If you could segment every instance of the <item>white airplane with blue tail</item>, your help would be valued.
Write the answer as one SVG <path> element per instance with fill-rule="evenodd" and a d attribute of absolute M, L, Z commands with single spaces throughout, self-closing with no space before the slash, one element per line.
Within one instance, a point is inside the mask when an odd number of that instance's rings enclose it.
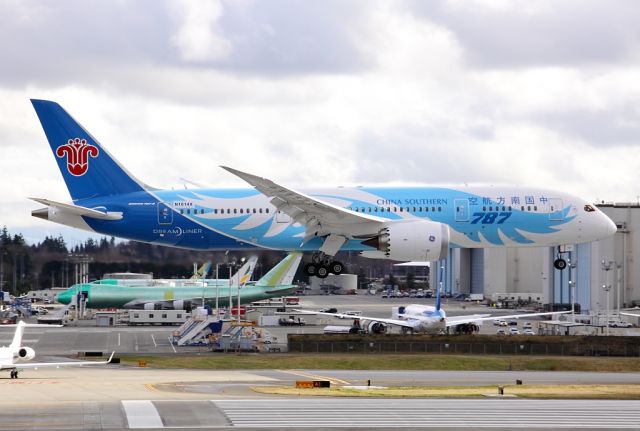
<path fill-rule="evenodd" d="M 401 328 L 403 332 L 435 334 L 443 334 L 451 328 L 458 328 L 457 332 L 468 333 L 475 333 L 482 322 L 506 319 L 514 319 L 565 314 L 571 311 L 531 313 L 524 313 L 509 315 L 502 315 L 494 316 L 490 314 L 480 314 L 453 316 L 448 316 L 446 312 L 441 305 L 440 289 L 438 289 L 434 306 L 421 304 L 412 304 L 405 306 L 393 307 L 392 318 L 369 317 L 360 315 L 356 316 L 347 314 L 322 312 L 318 311 L 296 310 L 302 313 L 335 317 L 343 319 L 357 319 L 361 328 L 370 333 L 385 333 L 388 325 L 397 326 Z"/>
<path fill-rule="evenodd" d="M 14 325 L 4 325 L 4 327 L 15 326 L 16 328 L 12 341 L 8 346 L 0 347 L 0 370 L 9 370 L 11 379 L 17 379 L 19 376 L 19 370 L 24 369 L 35 369 L 51 367 L 59 368 L 62 367 L 72 367 L 92 365 L 105 365 L 111 362 L 115 352 L 113 352 L 108 360 L 104 361 L 80 361 L 58 362 L 24 362 L 32 360 L 35 356 L 35 352 L 33 348 L 22 345 L 22 338 L 26 327 L 57 327 L 54 325 L 30 324 L 20 321 Z"/>
<path fill-rule="evenodd" d="M 106 235 L 157 244 L 203 250 L 240 250 L 252 248 L 313 252 L 313 260 L 304 267 L 307 274 L 325 278 L 329 273 L 341 273 L 345 267 L 333 257 L 340 251 L 359 251 L 365 257 L 415 262 L 427 262 L 446 258 L 449 247 L 481 248 L 493 247 L 558 246 L 557 269 L 566 267 L 561 246 L 598 240 L 616 233 L 616 225 L 595 206 L 580 198 L 558 191 L 538 188 L 485 186 L 363 187 L 322 188 L 296 191 L 264 178 L 227 167 L 225 169 L 249 183 L 253 188 L 237 189 L 216 189 L 162 190 L 149 186 L 133 176 L 92 136 L 57 103 L 43 100 L 32 101 L 73 202 L 58 202 L 44 198 L 32 198 L 46 207 L 32 212 L 34 216 L 62 224 Z"/>

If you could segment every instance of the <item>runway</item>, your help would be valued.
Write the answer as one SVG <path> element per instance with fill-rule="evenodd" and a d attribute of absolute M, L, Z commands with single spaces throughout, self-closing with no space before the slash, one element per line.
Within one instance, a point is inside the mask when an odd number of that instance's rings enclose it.
<path fill-rule="evenodd" d="M 0 389 L 5 396 L 0 401 L 0 428 L 4 430 L 136 429 L 215 428 L 279 429 L 284 428 L 317 429 L 394 428 L 467 429 L 471 428 L 502 429 L 637 429 L 640 423 L 640 401 L 494 399 L 484 398 L 470 399 L 326 398 L 266 395 L 253 392 L 250 387 L 261 385 L 292 385 L 297 379 L 324 378 L 339 383 L 357 384 L 366 377 L 374 376 L 374 381 L 401 384 L 414 375 L 414 384 L 422 384 L 431 380 L 465 380 L 470 384 L 485 384 L 491 381 L 513 382 L 516 373 L 453 372 L 409 371 L 395 372 L 304 370 L 159 370 L 112 365 L 98 368 L 47 369 L 25 372 L 19 380 L 0 378 Z M 640 374 L 539 372 L 526 374 L 525 383 L 537 383 L 549 380 L 569 382 L 639 382 Z"/>
<path fill-rule="evenodd" d="M 232 400 L 218 399 L 193 401 L 175 400 L 125 400 L 118 402 L 85 402 L 69 404 L 51 404 L 34 408 L 24 407 L 0 411 L 0 423 L 3 430 L 107 429 L 172 429 L 235 428 L 268 429 L 296 428 L 305 429 L 352 429 L 391 428 L 468 429 L 472 428 L 495 429 L 637 429 L 640 422 L 640 403 L 632 401 L 609 401 L 494 399 L 333 399 L 301 398 L 299 399 Z"/>

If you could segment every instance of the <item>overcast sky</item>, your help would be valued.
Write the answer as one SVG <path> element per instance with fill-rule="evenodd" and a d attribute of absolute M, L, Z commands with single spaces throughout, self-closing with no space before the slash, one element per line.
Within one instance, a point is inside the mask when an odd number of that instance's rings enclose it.
<path fill-rule="evenodd" d="M 57 100 L 138 178 L 156 187 L 183 187 L 181 177 L 206 185 L 243 187 L 243 183 L 218 167 L 223 164 L 264 176 L 293 187 L 371 184 L 500 183 L 552 187 L 593 200 L 636 201 L 640 192 L 640 8 L 636 1 L 519 1 L 509 0 L 391 1 L 197 0 L 153 1 L 56 1 L 0 0 L 0 182 L 2 189 L 0 224 L 25 233 L 31 241 L 53 234 L 74 232 L 29 216 L 38 205 L 27 200 L 28 195 L 68 201 L 69 197 L 29 98 Z"/>

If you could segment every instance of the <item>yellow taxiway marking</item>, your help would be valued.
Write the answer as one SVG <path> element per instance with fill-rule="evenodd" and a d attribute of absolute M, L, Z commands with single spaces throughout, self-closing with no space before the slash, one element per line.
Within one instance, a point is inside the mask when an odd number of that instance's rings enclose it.
<path fill-rule="evenodd" d="M 291 374 L 302 377 L 309 378 L 315 380 L 327 380 L 334 384 L 338 384 L 347 385 L 351 383 L 349 381 L 343 380 L 337 378 L 324 376 L 305 372 L 297 370 L 277 370 L 284 373 Z"/>

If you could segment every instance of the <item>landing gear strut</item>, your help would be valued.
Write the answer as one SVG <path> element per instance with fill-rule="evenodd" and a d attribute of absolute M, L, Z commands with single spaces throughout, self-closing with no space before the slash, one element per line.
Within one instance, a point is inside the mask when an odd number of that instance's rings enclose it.
<path fill-rule="evenodd" d="M 18 370 L 11 370 L 10 373 L 10 378 L 13 379 L 18 379 Z"/>
<path fill-rule="evenodd" d="M 562 246 L 558 246 L 557 249 L 557 257 L 554 261 L 554 268 L 558 270 L 564 270 L 567 266 L 567 261 L 562 256 L 568 252 L 562 250 Z"/>
<path fill-rule="evenodd" d="M 327 255 L 321 252 L 313 253 L 312 262 L 308 263 L 304 266 L 304 271 L 307 276 L 315 276 L 322 279 L 326 278 L 330 273 L 337 274 L 341 274 L 344 270 L 344 265 L 338 261 L 332 260 L 332 256 Z"/>

